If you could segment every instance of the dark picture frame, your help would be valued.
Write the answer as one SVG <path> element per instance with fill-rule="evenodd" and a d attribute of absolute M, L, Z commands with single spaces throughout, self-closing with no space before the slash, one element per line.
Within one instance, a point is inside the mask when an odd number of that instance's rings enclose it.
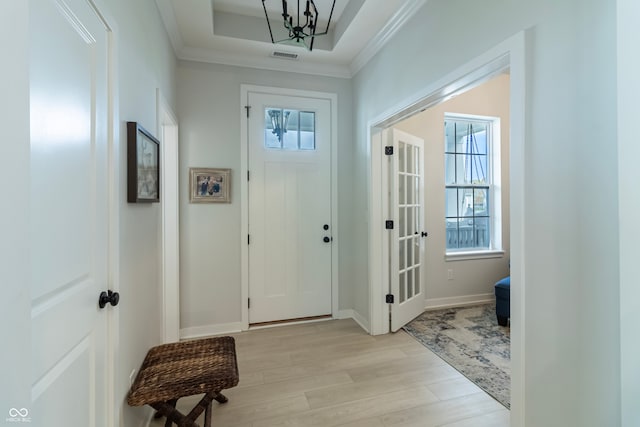
<path fill-rule="evenodd" d="M 155 137 L 136 122 L 127 122 L 128 162 L 127 193 L 128 202 L 133 203 L 144 203 L 159 202 L 160 198 L 160 142 Z"/>
<path fill-rule="evenodd" d="M 209 168 L 190 168 L 189 190 L 190 198 L 190 203 L 231 203 L 231 169 Z"/>

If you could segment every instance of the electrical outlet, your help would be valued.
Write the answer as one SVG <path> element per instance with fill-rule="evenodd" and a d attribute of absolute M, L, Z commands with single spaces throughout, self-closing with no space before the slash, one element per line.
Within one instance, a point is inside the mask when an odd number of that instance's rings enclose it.
<path fill-rule="evenodd" d="M 135 378 L 136 370 L 137 369 L 133 369 L 130 374 L 129 377 L 130 382 L 130 386 L 132 385 Z"/>
<path fill-rule="evenodd" d="M 454 276 L 453 274 L 453 270 L 452 269 L 448 269 L 447 272 L 447 279 L 449 280 L 453 280 Z"/>

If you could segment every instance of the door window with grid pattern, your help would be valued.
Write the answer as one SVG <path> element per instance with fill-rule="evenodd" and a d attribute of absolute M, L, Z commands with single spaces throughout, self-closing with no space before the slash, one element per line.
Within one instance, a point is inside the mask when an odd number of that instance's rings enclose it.
<path fill-rule="evenodd" d="M 493 238 L 495 225 L 492 213 L 495 205 L 494 178 L 492 167 L 494 150 L 493 139 L 495 122 L 488 119 L 445 116 L 445 198 L 446 246 L 447 252 L 464 251 L 480 251 L 494 249 L 497 245 Z"/>

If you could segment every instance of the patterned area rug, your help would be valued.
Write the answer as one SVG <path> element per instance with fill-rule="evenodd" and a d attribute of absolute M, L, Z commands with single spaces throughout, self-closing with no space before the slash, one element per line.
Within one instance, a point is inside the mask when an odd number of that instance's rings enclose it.
<path fill-rule="evenodd" d="M 406 325 L 403 329 L 478 386 L 506 407 L 510 409 L 510 328 L 497 325 L 494 304 L 427 311 Z"/>

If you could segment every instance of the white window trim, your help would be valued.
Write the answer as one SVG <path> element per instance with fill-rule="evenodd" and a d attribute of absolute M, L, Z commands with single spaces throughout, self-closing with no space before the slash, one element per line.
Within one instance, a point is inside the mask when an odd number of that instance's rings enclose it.
<path fill-rule="evenodd" d="M 490 247 L 487 249 L 453 249 L 449 250 L 445 249 L 445 261 L 454 261 L 489 258 L 498 258 L 503 256 L 504 252 L 502 244 L 502 196 L 501 173 L 501 119 L 498 117 L 445 112 L 444 116 L 445 120 L 474 120 L 490 122 L 489 128 L 490 136 L 490 143 L 487 148 L 489 156 L 488 163 L 489 174 L 491 178 L 489 187 L 490 195 L 490 215 L 491 226 Z"/>
<path fill-rule="evenodd" d="M 479 259 L 502 258 L 504 255 L 504 250 L 498 250 L 490 249 L 488 250 L 466 251 L 458 251 L 445 253 L 445 262 L 458 261 Z"/>

